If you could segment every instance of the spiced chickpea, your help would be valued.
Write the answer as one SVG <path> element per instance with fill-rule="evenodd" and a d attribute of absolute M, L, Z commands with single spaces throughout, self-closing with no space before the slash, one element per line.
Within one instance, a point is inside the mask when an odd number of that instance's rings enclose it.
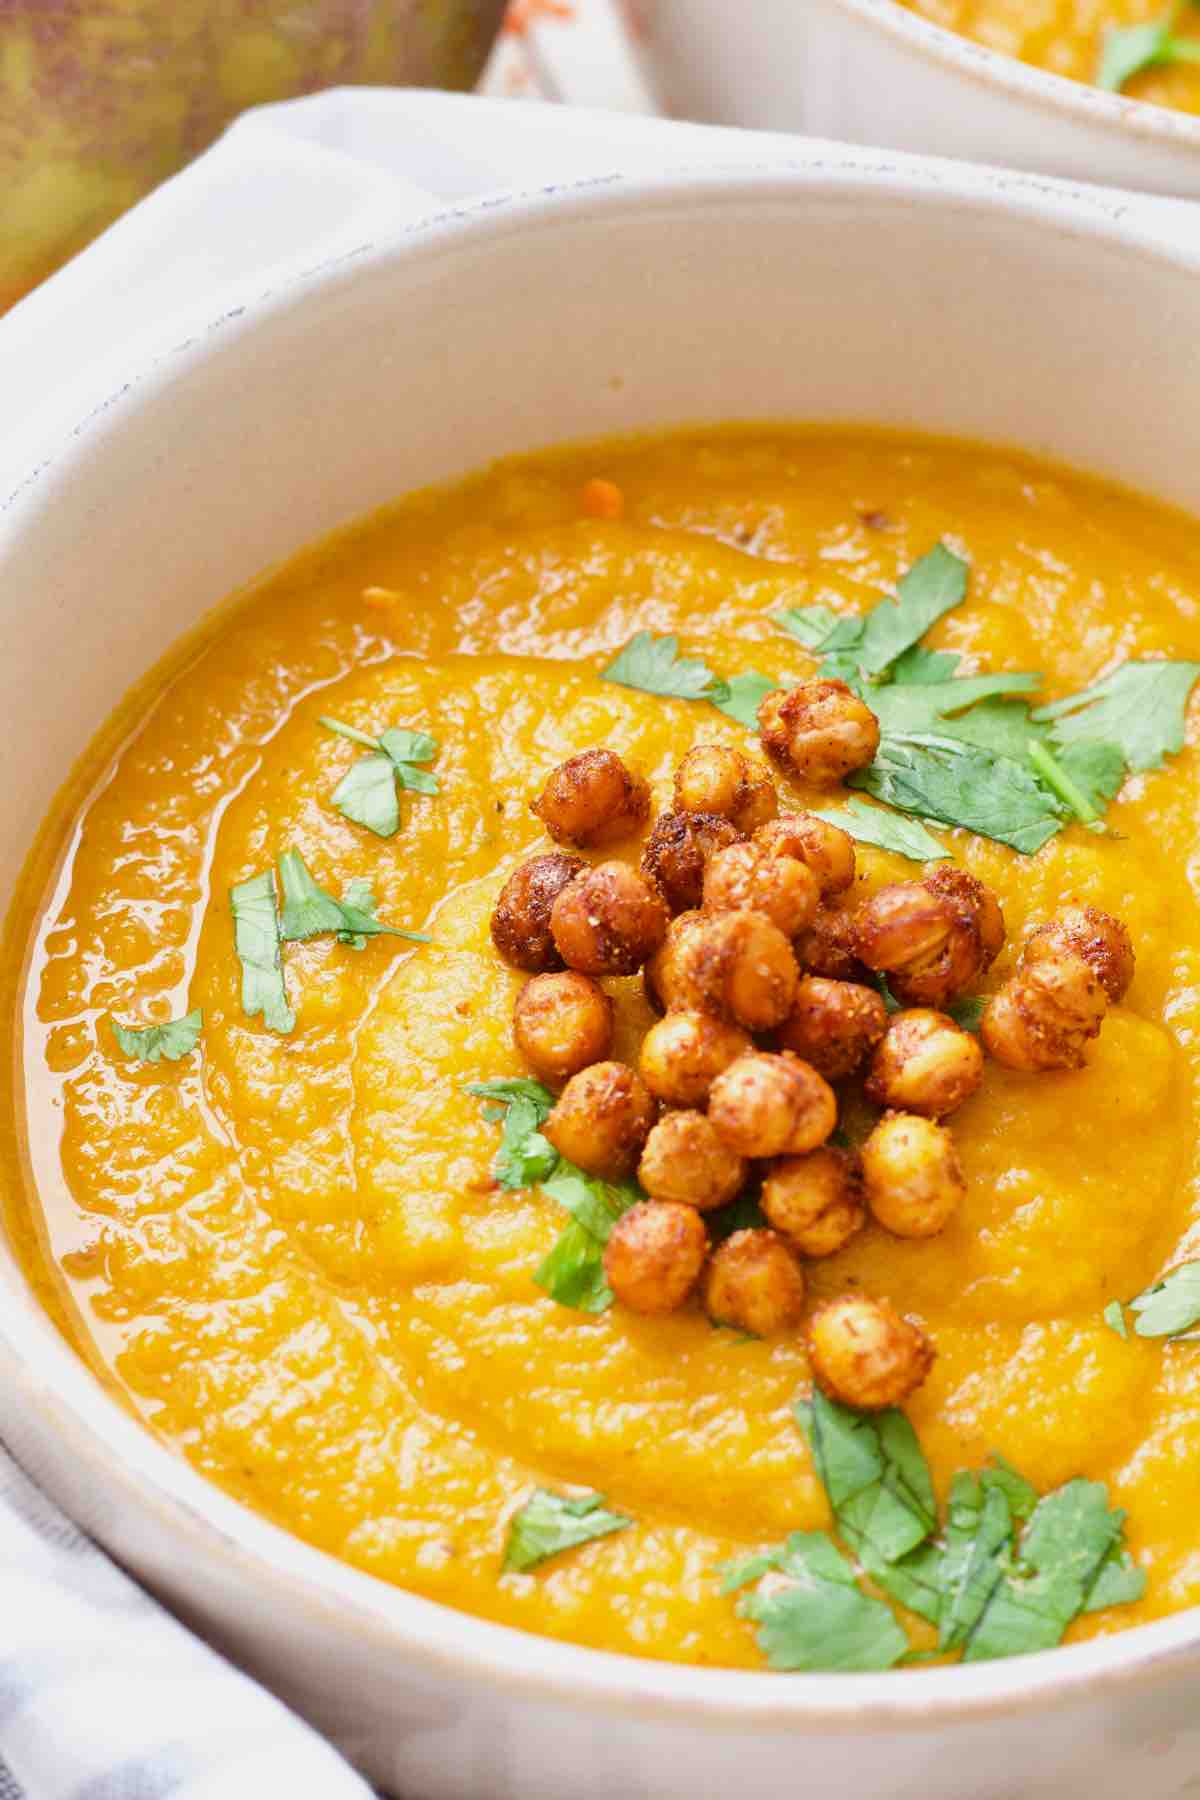
<path fill-rule="evenodd" d="M 1021 960 L 1027 969 L 1047 958 L 1054 958 L 1066 953 L 1077 955 L 1092 969 L 1111 1003 L 1117 1004 L 1124 998 L 1135 973 L 1135 956 L 1129 932 L 1122 921 L 1098 908 L 1088 905 L 1071 904 L 1060 909 L 1050 920 L 1034 931 L 1024 946 Z"/>
<path fill-rule="evenodd" d="M 894 1235 L 906 1238 L 925 1238 L 937 1235 L 958 1211 L 966 1194 L 966 1185 L 950 1131 L 929 1119 L 908 1113 L 890 1112 L 880 1120 L 862 1147 L 862 1170 L 867 1203 L 877 1222 Z"/>
<path fill-rule="evenodd" d="M 640 865 L 643 874 L 657 886 L 672 913 L 700 908 L 706 863 L 712 855 L 740 841 L 742 835 L 729 819 L 715 813 L 677 810 L 662 813 L 654 824 L 644 849 Z"/>
<path fill-rule="evenodd" d="M 814 1377 L 821 1389 L 832 1398 L 858 1410 L 879 1410 L 899 1404 L 926 1380 L 936 1353 L 925 1332 L 914 1322 L 897 1314 L 888 1304 L 860 1295 L 847 1295 L 824 1304 L 813 1316 L 808 1327 L 808 1349 Z"/>
<path fill-rule="evenodd" d="M 567 966 L 591 976 L 634 974 L 662 942 L 668 925 L 668 911 L 659 893 L 635 870 L 621 861 L 607 861 L 586 870 L 560 891 L 551 910 L 551 929 L 556 947 Z"/>
<path fill-rule="evenodd" d="M 607 1180 L 619 1180 L 633 1173 L 655 1118 L 655 1105 L 637 1073 L 618 1061 L 595 1062 L 570 1078 L 542 1128 L 543 1133 L 563 1157 L 592 1174 Z"/>
<path fill-rule="evenodd" d="M 630 771 L 616 753 L 599 747 L 571 757 L 552 771 L 539 798 L 531 803 L 531 808 L 555 842 L 584 847 L 601 847 L 637 833 L 648 817 L 650 802 L 649 788 L 644 778 Z"/>
<path fill-rule="evenodd" d="M 939 1005 L 965 992 L 991 962 L 1003 941 L 1004 927 L 998 904 L 988 890 L 965 870 L 948 869 L 918 881 L 892 884 L 878 891 L 857 914 L 857 945 L 860 958 L 872 969 L 885 973 L 897 998 L 909 1005 Z"/>
<path fill-rule="evenodd" d="M 745 1161 L 725 1144 L 702 1111 L 683 1110 L 666 1113 L 652 1129 L 644 1147 L 638 1169 L 640 1184 L 652 1198 L 690 1205 L 703 1212 L 731 1202 L 745 1183 L 748 1171 Z"/>
<path fill-rule="evenodd" d="M 592 979 L 575 971 L 537 975 L 528 982 L 516 999 L 513 1026 L 515 1045 L 537 1075 L 554 1084 L 567 1079 L 589 1065 L 609 1057 L 613 1032 L 613 1003 Z"/>
<path fill-rule="evenodd" d="M 699 1213 L 691 1206 L 665 1201 L 652 1200 L 635 1204 L 614 1224 L 603 1255 L 605 1276 L 616 1300 L 633 1311 L 649 1315 L 668 1314 L 683 1305 L 699 1278 L 708 1246 L 707 1230 Z"/>
<path fill-rule="evenodd" d="M 823 899 L 827 899 L 845 891 L 852 885 L 856 870 L 856 857 L 853 839 L 844 831 L 810 812 L 784 813 L 755 832 L 753 841 L 765 849 L 794 856 L 807 866 L 816 879 Z"/>
<path fill-rule="evenodd" d="M 640 1073 L 651 1094 L 667 1104 L 684 1107 L 700 1107 L 706 1105 L 713 1080 L 732 1062 L 753 1050 L 753 1042 L 745 1031 L 699 1012 L 674 1012 L 652 1025 L 642 1043 L 639 1060 Z"/>
<path fill-rule="evenodd" d="M 800 967 L 816 976 L 832 980 L 864 983 L 869 977 L 869 972 L 857 953 L 857 927 L 855 915 L 841 908 L 823 904 L 819 908 L 809 929 L 796 940 L 795 948 Z"/>
<path fill-rule="evenodd" d="M 883 1036 L 889 1019 L 885 1005 L 878 991 L 856 983 L 806 975 L 801 977 L 792 1011 L 778 1031 L 779 1046 L 805 1059 L 828 1081 L 841 1080 L 853 1073 L 863 1062 Z"/>
<path fill-rule="evenodd" d="M 799 1155 L 822 1145 L 836 1125 L 837 1101 L 828 1084 L 811 1066 L 791 1054 L 754 1053 L 733 1063 L 714 1081 L 709 1098 L 709 1117 L 724 1142 L 740 1155 L 753 1158 Z"/>
<path fill-rule="evenodd" d="M 858 1158 L 843 1149 L 825 1146 L 802 1156 L 783 1157 L 772 1163 L 762 1186 L 761 1207 L 770 1224 L 802 1255 L 813 1258 L 829 1256 L 841 1249 L 860 1230 L 865 1218 Z"/>
<path fill-rule="evenodd" d="M 804 1275 L 796 1257 L 783 1238 L 772 1230 L 754 1229 L 735 1232 L 714 1250 L 704 1271 L 701 1300 L 711 1320 L 765 1338 L 796 1328 L 802 1316 L 805 1294 Z"/>
<path fill-rule="evenodd" d="M 1098 1035 L 1108 1008 L 1108 996 L 1093 967 L 1078 954 L 1043 946 L 1032 967 L 1021 964 L 1015 974 L 988 1002 L 979 1027 L 983 1043 L 994 1060 L 1016 1071 L 1033 1072 L 1083 1067 L 1087 1043 Z"/>
<path fill-rule="evenodd" d="M 778 810 L 778 797 L 769 773 L 763 766 L 740 751 L 723 745 L 707 743 L 696 746 L 685 755 L 678 767 L 674 783 L 675 805 L 678 810 L 719 814 L 729 819 L 740 832 L 750 834 L 775 817 Z"/>
<path fill-rule="evenodd" d="M 750 912 L 712 914 L 684 914 L 671 923 L 662 949 L 653 966 L 650 979 L 667 1011 L 699 1011 L 737 1024 L 750 1031 L 768 1030 L 781 1023 L 791 1010 L 800 973 L 789 940 L 764 916 Z"/>
<path fill-rule="evenodd" d="M 776 690 L 765 697 L 757 711 L 762 740 L 767 751 L 813 787 L 833 787 L 851 773 L 872 763 L 881 740 L 877 717 L 843 680 L 818 678 L 784 691 Z"/>
<path fill-rule="evenodd" d="M 865 1089 L 868 1099 L 882 1106 L 934 1118 L 942 1118 L 957 1109 L 979 1087 L 983 1070 L 983 1053 L 976 1038 L 946 1015 L 931 1009 L 913 1008 L 894 1013 L 872 1059 Z"/>
<path fill-rule="evenodd" d="M 703 903 L 709 912 L 755 911 L 770 919 L 787 938 L 793 938 L 811 924 L 820 898 L 817 880 L 805 864 L 789 854 L 766 849 L 754 842 L 736 843 L 712 855 L 703 872 Z"/>
<path fill-rule="evenodd" d="M 562 969 L 563 964 L 550 929 L 551 908 L 559 893 L 587 867 L 582 859 L 560 852 L 536 856 L 519 865 L 502 888 L 490 921 L 491 935 L 498 953 L 512 966 L 533 973 Z"/>

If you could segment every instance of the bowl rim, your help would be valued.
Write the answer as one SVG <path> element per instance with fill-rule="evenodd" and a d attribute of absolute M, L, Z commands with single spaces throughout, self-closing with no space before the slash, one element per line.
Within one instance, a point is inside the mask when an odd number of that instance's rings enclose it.
<path fill-rule="evenodd" d="M 1058 114 L 1068 114 L 1075 122 L 1118 135 L 1128 134 L 1173 148 L 1200 150 L 1200 116 L 1102 89 L 1052 72 L 1036 68 L 915 14 L 893 0 L 830 0 L 831 4 L 867 26 L 877 30 L 934 63 L 948 66 L 957 74 Z"/>
<path fill-rule="evenodd" d="M 0 1242 L 0 1288 L 12 1303 L 0 1308 L 0 1426 L 31 1469 L 44 1471 L 51 1440 L 85 1473 L 73 1488 L 96 1497 L 83 1521 L 152 1517 L 176 1543 L 171 1563 L 190 1562 L 193 1591 L 200 1575 L 253 1594 L 280 1617 L 297 1610 L 344 1645 L 386 1653 L 403 1679 L 407 1659 L 453 1687 L 476 1683 L 512 1701 L 597 1710 L 628 1719 L 674 1719 L 711 1732 L 739 1728 L 885 1733 L 919 1731 L 1049 1707 L 1195 1669 L 1200 1663 L 1200 1607 L 1083 1643 L 999 1662 L 866 1674 L 795 1674 L 698 1667 L 594 1649 L 490 1621 L 391 1585 L 293 1536 L 215 1486 L 137 1420 L 58 1331 L 4 1244 Z M 585 221 L 600 229 L 614 212 L 777 203 L 782 199 L 892 196 L 899 205 L 992 211 L 1036 230 L 1083 238 L 1153 263 L 1200 274 L 1200 250 L 1142 229 L 1126 195 L 970 165 L 932 162 L 841 146 L 815 145 L 806 153 L 727 165 L 710 158 L 688 168 L 579 178 L 523 192 L 456 203 L 288 276 L 166 351 L 141 357 L 107 403 L 93 407 L 0 503 L 0 539 L 49 507 L 75 461 L 103 453 L 106 438 L 134 424 L 141 405 L 289 315 L 366 278 L 384 281 L 401 264 L 479 250 L 504 237 Z M 99 1540 L 121 1535 L 98 1525 Z"/>

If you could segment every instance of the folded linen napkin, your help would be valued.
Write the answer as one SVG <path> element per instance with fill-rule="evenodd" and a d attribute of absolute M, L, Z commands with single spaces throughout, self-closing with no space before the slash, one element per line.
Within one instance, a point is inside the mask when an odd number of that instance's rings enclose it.
<path fill-rule="evenodd" d="M 164 1611 L 41 1494 L 0 1447 L 0 1800 L 235 1800 L 267 1800 L 275 1795 L 317 1800 L 369 1800 L 370 1790 L 331 1746 L 265 1690 L 234 1668 Z"/>

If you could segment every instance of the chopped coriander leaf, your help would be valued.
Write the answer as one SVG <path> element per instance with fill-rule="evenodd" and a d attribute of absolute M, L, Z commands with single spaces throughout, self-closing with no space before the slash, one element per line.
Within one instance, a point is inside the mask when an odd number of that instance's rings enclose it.
<path fill-rule="evenodd" d="M 1183 7 L 1183 0 L 1178 0 L 1161 19 L 1124 27 L 1109 27 L 1104 38 L 1096 79 L 1097 86 L 1118 93 L 1132 77 L 1151 67 L 1168 66 L 1174 63 L 1200 61 L 1200 44 L 1186 37 L 1176 37 L 1174 30 Z"/>
<path fill-rule="evenodd" d="M 1136 1602 L 1144 1596 L 1147 1583 L 1146 1571 L 1135 1564 L 1129 1552 L 1114 1545 L 1102 1565 L 1081 1609 L 1083 1614 L 1104 1610 L 1110 1606 Z"/>
<path fill-rule="evenodd" d="M 926 1540 L 937 1527 L 936 1505 L 929 1469 L 907 1416 L 894 1408 L 870 1418 L 832 1401 L 815 1388 L 811 1400 L 798 1402 L 795 1409 L 843 1537 L 861 1557 L 865 1548 L 874 1562 L 895 1563 Z"/>
<path fill-rule="evenodd" d="M 1174 1337 L 1200 1324 L 1200 1261 L 1180 1265 L 1159 1281 L 1129 1302 L 1129 1310 L 1136 1315 L 1134 1328 L 1135 1334 L 1142 1338 Z"/>
<path fill-rule="evenodd" d="M 370 879 L 357 877 L 352 879 L 346 891 L 345 907 L 367 914 L 372 920 L 376 917 L 377 904 Z M 338 941 L 355 950 L 363 950 L 366 946 L 368 933 L 344 928 L 338 931 Z"/>
<path fill-rule="evenodd" d="M 773 615 L 775 622 L 810 650 L 818 650 L 823 647 L 839 622 L 839 617 L 830 608 L 817 604 L 804 607 L 787 609 Z"/>
<path fill-rule="evenodd" d="M 749 670 L 725 680 L 715 678 L 710 688 L 703 697 L 724 714 L 753 732 L 758 728 L 758 708 L 765 696 L 779 687 L 779 682 Z"/>
<path fill-rule="evenodd" d="M 857 841 L 904 857 L 916 863 L 948 859 L 950 853 L 916 820 L 887 811 L 849 795 L 838 808 L 809 808 L 813 815 L 840 828 Z"/>
<path fill-rule="evenodd" d="M 933 624 L 965 599 L 969 565 L 940 543 L 913 565 L 897 584 L 896 598 L 882 600 L 866 617 L 862 641 L 856 652 L 859 667 L 868 675 L 879 676 L 902 654 L 916 645 Z"/>
<path fill-rule="evenodd" d="M 1011 759 L 935 734 L 896 735 L 884 739 L 874 764 L 850 777 L 850 784 L 905 812 L 972 830 L 1027 854 L 1032 854 L 1060 829 L 1061 805 L 1026 768 Z"/>
<path fill-rule="evenodd" d="M 764 1228 L 767 1224 L 757 1193 L 748 1188 L 734 1201 L 706 1215 L 710 1239 L 715 1244 L 723 1241 L 737 1231 Z"/>
<path fill-rule="evenodd" d="M 299 852 L 290 849 L 279 856 L 278 868 L 283 901 L 279 935 L 283 941 L 301 941 L 326 933 L 336 933 L 341 941 L 360 947 L 356 940 L 381 935 L 397 936 L 410 941 L 425 943 L 432 941 L 427 934 L 384 925 L 374 916 L 375 901 L 369 885 L 360 881 L 351 886 L 360 898 L 369 902 L 366 906 L 354 904 L 349 895 L 345 901 L 338 901 L 316 882 Z"/>
<path fill-rule="evenodd" d="M 879 720 L 882 730 L 889 732 L 942 731 L 947 720 L 985 701 L 1009 698 L 1034 691 L 1041 685 L 1042 676 L 1029 672 L 1013 672 L 926 682 L 896 682 L 872 692 L 867 700 Z"/>
<path fill-rule="evenodd" d="M 983 996 L 966 996 L 947 1003 L 945 1011 L 962 1029 L 973 1032 L 978 1032 L 987 1003 L 987 998 Z"/>
<path fill-rule="evenodd" d="M 1037 1505 L 1039 1497 L 1036 1489 L 1003 1457 L 994 1452 L 988 1465 L 983 1472 L 983 1477 L 989 1485 L 1002 1489 L 1008 1500 L 1012 1517 L 1022 1523 L 1031 1516 Z"/>
<path fill-rule="evenodd" d="M 194 1051 L 200 1039 L 203 1023 L 202 1009 L 196 1009 L 179 1019 L 140 1028 L 127 1028 L 112 1020 L 113 1034 L 120 1049 L 127 1058 L 154 1064 L 160 1060 L 177 1061 Z"/>
<path fill-rule="evenodd" d="M 241 999 L 244 1012 L 251 1017 L 260 1013 L 268 1029 L 284 1034 L 294 1030 L 295 1016 L 288 1004 L 280 950 L 280 931 L 274 879 L 270 869 L 233 886 L 230 897 L 235 929 L 235 948 L 242 966 Z"/>
<path fill-rule="evenodd" d="M 559 1163 L 558 1153 L 539 1130 L 554 1106 L 554 1096 L 540 1083 L 526 1078 L 469 1084 L 467 1091 L 477 1097 L 499 1102 L 503 1109 L 504 1125 L 500 1149 L 493 1167 L 494 1178 L 503 1189 L 518 1189 L 535 1185 L 551 1176 Z"/>
<path fill-rule="evenodd" d="M 603 1245 L 575 1220 L 571 1220 L 534 1274 L 532 1279 L 552 1300 L 569 1309 L 596 1314 L 606 1311 L 614 1299 L 603 1268 Z"/>
<path fill-rule="evenodd" d="M 701 662 L 679 657 L 677 636 L 669 635 L 656 640 L 647 629 L 637 633 L 601 673 L 601 679 L 642 691 L 665 696 L 696 700 L 704 699 L 716 679 L 711 671 Z"/>
<path fill-rule="evenodd" d="M 1105 1306 L 1102 1315 L 1104 1322 L 1120 1337 L 1124 1340 L 1128 1340 L 1129 1332 L 1122 1303 L 1114 1299 Z"/>
<path fill-rule="evenodd" d="M 1055 745 L 1065 745 L 1081 739 L 1115 744 L 1132 772 L 1162 768 L 1166 756 L 1183 748 L 1188 700 L 1200 672 L 1200 662 L 1156 660 L 1126 662 L 1087 689 L 1037 709 L 1033 716 L 1036 723 L 1052 723 Z"/>
<path fill-rule="evenodd" d="M 503 1562 L 503 1573 L 528 1572 L 550 1558 L 574 1547 L 624 1529 L 635 1523 L 631 1518 L 607 1509 L 604 1496 L 597 1492 L 575 1498 L 539 1487 L 511 1520 Z"/>
<path fill-rule="evenodd" d="M 417 765 L 431 761 L 438 749 L 437 741 L 427 733 L 399 727 L 386 728 L 377 739 L 331 717 L 321 716 L 320 723 L 335 734 L 367 747 L 372 753 L 352 765 L 333 792 L 332 803 L 343 816 L 383 837 L 393 836 L 400 827 L 400 811 L 397 787 L 432 795 L 440 791 L 437 776 Z"/>
<path fill-rule="evenodd" d="M 954 679 L 961 660 L 960 656 L 954 653 L 932 651 L 917 643 L 895 660 L 890 672 L 892 683 L 905 685 L 910 684 L 928 685 L 944 683 Z"/>
<path fill-rule="evenodd" d="M 961 1647 L 982 1616 L 1008 1565 L 1014 1527 L 1010 1505 L 1003 1485 L 988 1480 L 985 1473 L 959 1473 L 952 1482 L 941 1567 L 941 1599 L 939 1649 L 947 1650 Z"/>
<path fill-rule="evenodd" d="M 1072 779 L 1069 773 L 1051 754 L 1044 744 L 1033 740 L 1029 747 L 1029 760 L 1038 776 L 1074 814 L 1079 821 L 1093 831 L 1103 831 L 1099 812 L 1091 800 Z"/>
<path fill-rule="evenodd" d="M 825 1533 L 794 1533 L 773 1557 L 771 1568 L 752 1593 L 744 1594 L 738 1604 L 738 1613 L 758 1625 L 757 1639 L 770 1667 L 776 1670 L 868 1671 L 892 1668 L 909 1648 L 908 1639 L 885 1604 L 864 1594 L 857 1583 L 854 1571 Z"/>

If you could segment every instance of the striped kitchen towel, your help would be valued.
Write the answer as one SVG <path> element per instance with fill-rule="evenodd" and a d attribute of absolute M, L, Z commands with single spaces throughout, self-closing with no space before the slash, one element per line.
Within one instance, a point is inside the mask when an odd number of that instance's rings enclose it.
<path fill-rule="evenodd" d="M 0 1800 L 275 1800 L 369 1800 L 370 1790 L 333 1748 L 270 1694 L 230 1665 L 156 1604 L 38 1491 L 0 1446 Z"/>

